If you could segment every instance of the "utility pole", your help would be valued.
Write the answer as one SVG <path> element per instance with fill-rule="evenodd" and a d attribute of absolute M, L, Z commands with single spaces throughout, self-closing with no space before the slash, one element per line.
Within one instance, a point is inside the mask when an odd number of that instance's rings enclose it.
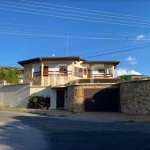
<path fill-rule="evenodd" d="M 68 57 L 69 47 L 69 36 L 67 34 L 67 55 Z"/>

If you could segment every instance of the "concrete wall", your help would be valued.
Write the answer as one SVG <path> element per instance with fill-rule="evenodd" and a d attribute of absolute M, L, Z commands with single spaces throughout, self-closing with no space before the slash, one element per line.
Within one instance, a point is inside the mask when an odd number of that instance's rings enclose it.
<path fill-rule="evenodd" d="M 0 83 L 0 105 L 7 105 L 13 107 L 26 107 L 27 105 L 30 93 L 30 83 L 25 84 L 9 85 L 5 85 L 2 83 Z"/>
<path fill-rule="evenodd" d="M 85 111 L 84 104 L 84 89 L 97 89 L 112 88 L 119 88 L 119 86 L 117 85 L 106 84 L 103 84 L 99 85 L 85 85 L 75 86 L 77 85 L 69 86 L 68 89 L 68 110 L 74 112 L 83 112 Z"/>
<path fill-rule="evenodd" d="M 150 80 L 140 80 L 136 81 L 132 81 L 126 82 L 120 84 L 120 97 L 121 111 L 122 113 L 131 114 L 150 114 Z"/>

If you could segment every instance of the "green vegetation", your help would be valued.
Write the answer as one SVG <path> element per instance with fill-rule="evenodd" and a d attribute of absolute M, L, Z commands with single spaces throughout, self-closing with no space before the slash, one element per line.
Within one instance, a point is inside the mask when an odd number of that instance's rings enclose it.
<path fill-rule="evenodd" d="M 131 76 L 129 75 L 123 75 L 119 77 L 122 79 L 125 80 L 132 80 Z"/>
<path fill-rule="evenodd" d="M 50 98 L 48 97 L 41 96 L 37 96 L 34 94 L 32 94 L 29 99 L 28 106 L 28 108 L 34 108 L 34 109 L 46 107 L 48 109 L 50 106 Z"/>
<path fill-rule="evenodd" d="M 28 112 L 29 110 L 25 108 L 21 108 L 11 107 L 4 105 L 6 106 L 2 106 L 1 105 L 0 110 L 9 111 L 22 112 Z"/>
<path fill-rule="evenodd" d="M 15 68 L 11 69 L 5 69 L 1 68 L 0 71 L 0 81 L 1 81 L 5 80 L 7 83 L 14 84 L 19 83 L 19 78 L 18 77 L 22 75 L 22 72 L 19 70 Z"/>

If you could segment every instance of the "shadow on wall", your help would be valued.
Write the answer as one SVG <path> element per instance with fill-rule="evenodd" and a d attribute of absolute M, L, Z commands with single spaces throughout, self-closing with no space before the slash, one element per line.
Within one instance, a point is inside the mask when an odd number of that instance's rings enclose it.
<path fill-rule="evenodd" d="M 26 84 L 21 84 L 2 86 L 0 88 L 0 105 L 7 105 L 11 107 L 19 107 L 26 108 L 28 103 L 29 97 L 31 94 L 35 93 L 35 95 L 41 96 L 43 95 L 45 97 L 50 97 L 50 88 L 48 87 L 42 87 L 44 88 L 38 87 L 30 87 L 30 83 Z"/>
<path fill-rule="evenodd" d="M 100 90 L 98 89 L 91 89 L 85 90 L 85 111 L 92 112 L 118 112 L 119 110 L 119 89 L 111 88 L 107 88 L 105 89 Z"/>
<path fill-rule="evenodd" d="M 30 92 L 29 96 L 28 95 L 27 99 L 21 101 L 15 106 L 18 107 L 22 107 L 22 104 L 24 106 L 25 104 L 27 108 L 27 106 L 29 101 L 29 97 L 32 95 L 30 94 L 36 94 L 34 95 L 39 96 L 50 97 L 50 87 L 43 87 L 45 88 L 37 87 L 31 87 L 29 88 Z M 16 94 L 21 94 L 19 92 Z"/>
<path fill-rule="evenodd" d="M 21 107 L 26 107 L 26 104 L 25 104 L 28 98 L 30 91 L 30 84 L 20 84 L 16 85 L 12 85 L 2 86 L 0 89 L 1 105 L 7 105 L 13 107 L 17 107 L 19 105 Z"/>

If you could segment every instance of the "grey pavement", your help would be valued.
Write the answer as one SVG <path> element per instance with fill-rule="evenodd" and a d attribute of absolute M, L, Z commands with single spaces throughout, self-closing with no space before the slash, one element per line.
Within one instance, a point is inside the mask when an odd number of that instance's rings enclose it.
<path fill-rule="evenodd" d="M 150 123 L 143 122 L 119 122 L 103 120 L 99 120 L 77 119 L 61 117 L 57 117 L 43 116 L 31 114 L 23 113 L 12 112 L 0 111 L 0 150 L 19 150 L 17 149 L 26 150 L 39 150 L 37 149 L 43 150 L 82 150 L 125 150 L 129 149 L 136 150 L 146 150 L 150 149 Z"/>

